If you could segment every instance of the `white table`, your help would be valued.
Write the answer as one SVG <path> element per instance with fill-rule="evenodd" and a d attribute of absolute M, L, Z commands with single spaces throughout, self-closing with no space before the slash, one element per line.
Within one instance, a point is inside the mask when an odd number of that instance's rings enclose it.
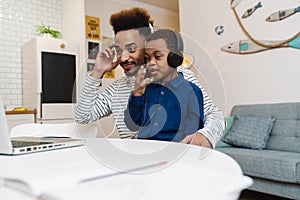
<path fill-rule="evenodd" d="M 110 139 L 91 139 L 86 142 L 85 146 L 18 156 L 0 156 L 0 176 L 22 180 L 30 186 L 35 196 L 46 194 L 57 199 L 102 199 L 204 199 L 223 199 L 237 199 L 241 191 L 252 184 L 252 180 L 242 174 L 241 168 L 232 158 L 220 152 L 192 145 L 157 141 Z M 7 195 L 0 190 L 0 195 Z"/>

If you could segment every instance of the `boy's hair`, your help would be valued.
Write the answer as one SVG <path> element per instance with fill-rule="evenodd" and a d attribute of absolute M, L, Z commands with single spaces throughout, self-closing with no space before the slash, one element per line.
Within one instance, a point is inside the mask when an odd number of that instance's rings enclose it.
<path fill-rule="evenodd" d="M 141 35 L 142 35 L 146 36 L 150 34 L 152 30 L 153 22 L 150 18 L 150 15 L 147 10 L 137 7 L 133 7 L 133 8 L 122 10 L 119 12 L 112 15 L 111 14 L 110 20 L 110 24 L 112 25 L 115 35 L 120 31 L 123 31 L 133 29 L 137 29 Z"/>
<path fill-rule="evenodd" d="M 183 41 L 179 33 L 169 29 L 158 29 L 153 33 L 146 37 L 145 41 L 146 43 L 150 41 L 158 39 L 162 39 L 166 41 L 167 45 L 169 50 L 175 52 L 183 52 Z"/>
<path fill-rule="evenodd" d="M 166 42 L 167 46 L 170 51 L 167 57 L 167 61 L 169 66 L 173 68 L 176 68 L 181 65 L 184 59 L 183 56 L 183 42 L 182 38 L 179 33 L 176 32 L 169 29 L 160 29 L 158 30 L 146 37 L 145 41 L 146 43 L 150 41 L 158 39 L 162 39 Z"/>

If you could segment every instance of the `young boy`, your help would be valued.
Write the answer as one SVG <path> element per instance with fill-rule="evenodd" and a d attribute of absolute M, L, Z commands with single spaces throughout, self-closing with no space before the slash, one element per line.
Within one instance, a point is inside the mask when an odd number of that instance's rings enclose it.
<path fill-rule="evenodd" d="M 131 130 L 138 131 L 138 138 L 143 139 L 149 139 L 179 142 L 188 135 L 192 134 L 203 127 L 204 118 L 203 109 L 203 97 L 201 89 L 194 84 L 185 80 L 182 74 L 177 71 L 177 67 L 183 62 L 183 43 L 182 39 L 178 33 L 168 29 L 161 29 L 149 35 L 146 39 L 145 53 L 146 67 L 138 72 L 136 79 L 135 87 L 129 98 L 127 109 L 125 111 L 125 124 Z M 144 78 L 144 73 L 152 77 Z"/>

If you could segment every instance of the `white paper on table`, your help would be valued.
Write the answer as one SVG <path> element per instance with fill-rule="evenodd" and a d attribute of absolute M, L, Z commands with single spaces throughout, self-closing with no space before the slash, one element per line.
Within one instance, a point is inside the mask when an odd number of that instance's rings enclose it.
<path fill-rule="evenodd" d="M 83 199 L 126 199 L 135 200 L 170 199 L 195 199 L 216 200 L 214 199 L 230 200 L 237 199 L 241 191 L 252 185 L 252 179 L 249 178 L 240 174 L 226 174 L 218 171 L 214 171 L 206 168 L 197 168 L 192 165 L 181 163 L 153 173 L 143 174 L 122 174 L 103 179 L 92 181 L 88 183 L 73 185 L 73 186 L 53 191 L 48 191 L 48 193 L 57 198 L 66 200 Z"/>

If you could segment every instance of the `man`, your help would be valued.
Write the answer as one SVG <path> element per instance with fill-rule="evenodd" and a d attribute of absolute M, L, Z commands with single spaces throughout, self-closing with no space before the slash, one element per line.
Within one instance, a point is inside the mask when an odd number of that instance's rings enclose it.
<path fill-rule="evenodd" d="M 124 112 L 127 106 L 127 102 L 131 91 L 133 90 L 135 82 L 135 75 L 141 65 L 145 64 L 144 55 L 144 47 L 145 37 L 150 34 L 153 23 L 148 12 L 141 8 L 133 8 L 121 11 L 112 15 L 110 19 L 110 23 L 114 29 L 115 37 L 115 43 L 112 47 L 108 48 L 103 51 L 98 53 L 95 63 L 95 69 L 88 75 L 79 100 L 75 113 L 75 121 L 79 123 L 89 123 L 98 120 L 103 117 L 113 114 L 117 128 L 121 138 L 136 138 L 136 132 L 129 131 L 124 122 Z M 211 148 L 214 148 L 224 128 L 224 119 L 223 115 L 217 107 L 212 102 L 210 98 L 206 93 L 203 88 L 200 87 L 198 82 L 191 71 L 179 67 L 178 71 L 183 73 L 185 79 L 198 85 L 201 89 L 203 93 L 204 113 L 205 122 L 204 127 L 193 134 L 187 136 L 180 142 L 193 144 Z M 104 73 L 110 71 L 119 65 L 122 67 L 125 73 L 121 78 L 115 81 L 110 85 L 101 93 L 98 92 Z M 117 61 L 113 62 L 116 53 Z"/>

